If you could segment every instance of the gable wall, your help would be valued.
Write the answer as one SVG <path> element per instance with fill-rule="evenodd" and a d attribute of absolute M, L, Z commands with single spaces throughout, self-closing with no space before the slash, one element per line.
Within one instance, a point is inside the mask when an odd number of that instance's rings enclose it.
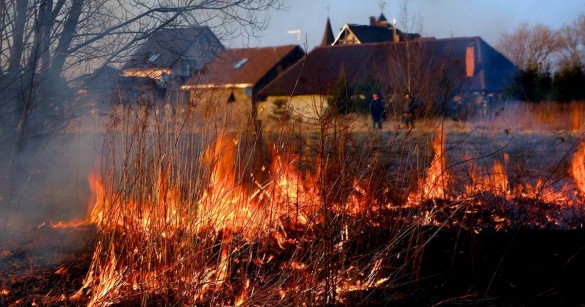
<path fill-rule="evenodd" d="M 194 116 L 197 122 L 196 125 L 201 128 L 225 129 L 228 131 L 239 131 L 252 129 L 252 102 L 251 97 L 246 95 L 243 89 L 193 89 L 189 91 L 189 104 L 193 107 Z M 231 103 L 228 102 L 230 94 L 233 91 L 235 98 L 235 102 Z"/>
<path fill-rule="evenodd" d="M 318 123 L 321 116 L 328 106 L 327 98 L 325 96 L 317 95 L 299 95 L 295 96 L 269 96 L 266 100 L 259 103 L 258 106 L 258 119 L 262 121 L 263 125 L 269 125 L 278 122 L 278 118 L 286 114 L 290 119 L 305 123 Z M 277 101 L 285 101 L 285 105 L 279 108 Z M 286 108 L 288 108 L 288 112 L 286 112 Z"/>

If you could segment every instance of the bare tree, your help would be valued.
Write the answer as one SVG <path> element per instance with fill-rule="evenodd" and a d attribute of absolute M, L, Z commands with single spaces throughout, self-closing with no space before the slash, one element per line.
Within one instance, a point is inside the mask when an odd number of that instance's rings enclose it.
<path fill-rule="evenodd" d="M 513 33 L 504 33 L 497 44 L 497 48 L 505 55 L 516 65 L 521 69 L 536 69 L 540 71 L 548 69 L 550 66 L 551 55 L 559 49 L 559 41 L 556 37 L 555 32 L 548 27 L 540 24 L 531 27 L 527 24 L 523 23 Z"/>
<path fill-rule="evenodd" d="M 71 114 L 67 111 L 72 103 L 73 91 L 67 84 L 67 80 L 89 70 L 88 68 L 121 61 L 154 32 L 164 27 L 187 25 L 207 25 L 219 36 L 227 39 L 244 35 L 249 36 L 266 27 L 268 21 L 266 11 L 282 7 L 282 0 L 71 0 L 0 0 L 0 149 L 1 162 L 0 170 L 0 228 L 8 216 L 6 212 L 13 202 L 15 191 L 14 173 L 18 173 L 19 157 L 30 143 L 30 139 L 44 140 L 58 132 Z"/>
<path fill-rule="evenodd" d="M 558 31 L 559 43 L 559 66 L 564 68 L 579 67 L 584 63 L 585 59 L 585 15 L 581 15 L 572 23 L 563 27 Z"/>

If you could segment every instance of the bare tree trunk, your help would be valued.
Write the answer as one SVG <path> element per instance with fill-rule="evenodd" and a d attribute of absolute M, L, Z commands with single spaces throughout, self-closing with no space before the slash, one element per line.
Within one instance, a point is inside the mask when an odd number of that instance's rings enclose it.
<path fill-rule="evenodd" d="M 6 28 L 6 1 L 4 0 L 0 0 L 0 52 L 3 52 L 4 48 L 3 47 L 5 43 L 4 41 L 5 37 L 3 36 L 5 32 L 1 30 Z M 0 64 L 0 77 L 4 73 L 2 64 L 1 66 Z"/>
<path fill-rule="evenodd" d="M 68 56 L 71 43 L 73 40 L 76 30 L 82 11 L 84 4 L 84 0 L 73 0 L 72 7 L 69 12 L 69 14 L 63 28 L 63 30 L 59 38 L 59 42 L 56 48 L 55 53 L 54 59 L 50 69 L 50 76 L 59 76 L 63 69 L 65 62 L 67 56 Z"/>
<path fill-rule="evenodd" d="M 24 35 L 27 16 L 28 0 L 17 0 L 16 3 L 16 11 L 13 34 L 13 44 L 12 48 L 10 52 L 9 63 L 9 67 L 8 69 L 10 77 L 15 78 L 19 73 L 20 69 L 20 64 L 22 57 L 24 49 Z"/>
<path fill-rule="evenodd" d="M 53 6 L 53 0 L 42 0 L 39 9 L 39 23 L 38 27 L 39 37 L 40 68 L 41 72 L 47 72 L 50 65 L 51 56 L 49 51 L 51 39 L 51 31 L 53 24 L 51 18 Z M 44 73 L 40 74 L 44 76 Z"/>

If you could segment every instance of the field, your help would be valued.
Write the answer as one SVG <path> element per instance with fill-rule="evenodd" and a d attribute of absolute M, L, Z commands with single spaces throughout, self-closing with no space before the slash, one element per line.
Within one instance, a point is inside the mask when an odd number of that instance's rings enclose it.
<path fill-rule="evenodd" d="M 102 135 L 120 151 L 80 163 L 73 173 L 92 173 L 96 159 L 103 169 L 90 177 L 90 187 L 71 184 L 75 198 L 62 191 L 48 193 L 53 205 L 44 205 L 44 214 L 35 214 L 33 226 L 13 227 L 8 241 L 2 242 L 0 258 L 0 305 L 156 304 L 202 305 L 313 305 L 571 305 L 584 303 L 584 229 L 585 209 L 583 205 L 581 107 L 573 105 L 554 110 L 545 105 L 536 111 L 520 104 L 489 111 L 487 117 L 469 122 L 420 120 L 412 130 L 403 129 L 398 122 L 386 122 L 383 130 L 370 130 L 367 118 L 342 119 L 311 128 L 265 130 L 260 133 L 198 133 L 196 137 L 167 123 L 157 131 L 136 129 L 134 125 L 120 126 Z M 61 155 L 54 167 L 59 170 L 79 155 L 66 150 L 73 158 Z M 99 152 L 103 143 L 82 137 L 92 152 Z"/>

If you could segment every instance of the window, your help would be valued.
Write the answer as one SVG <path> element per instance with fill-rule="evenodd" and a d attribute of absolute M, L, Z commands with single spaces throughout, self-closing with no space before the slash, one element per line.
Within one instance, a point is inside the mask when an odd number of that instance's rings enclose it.
<path fill-rule="evenodd" d="M 156 59 L 161 55 L 157 53 L 156 54 L 152 54 L 148 59 L 149 62 L 153 62 L 157 60 Z"/>
<path fill-rule="evenodd" d="M 248 60 L 248 58 L 243 58 L 245 59 L 242 59 L 235 63 L 233 66 L 235 69 L 240 69 Z"/>
<path fill-rule="evenodd" d="M 229 96 L 227 103 L 230 104 L 235 102 L 236 101 L 235 96 L 233 92 L 234 91 L 232 91 Z"/>

